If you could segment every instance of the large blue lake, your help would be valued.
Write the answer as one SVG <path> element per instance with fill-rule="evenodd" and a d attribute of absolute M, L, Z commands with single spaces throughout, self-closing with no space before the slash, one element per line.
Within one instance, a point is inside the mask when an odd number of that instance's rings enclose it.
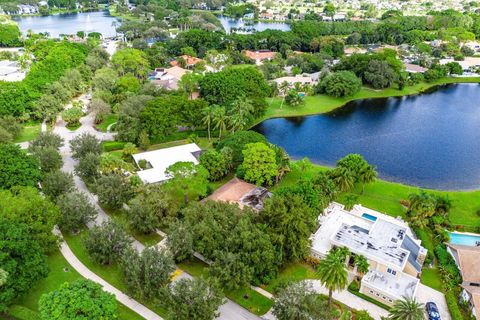
<path fill-rule="evenodd" d="M 444 86 L 420 95 L 398 98 L 360 100 L 352 102 L 332 113 L 305 117 L 271 119 L 264 121 L 253 129 L 265 135 L 269 141 L 282 147 L 294 158 L 309 157 L 313 163 L 334 166 L 337 160 L 350 153 L 358 153 L 364 156 L 368 162 L 376 166 L 381 178 L 388 180 L 429 188 L 445 190 L 467 190 L 480 188 L 480 84 L 461 84 Z"/>
<path fill-rule="evenodd" d="M 25 34 L 29 29 L 36 33 L 47 32 L 53 37 L 57 37 L 62 34 L 75 34 L 79 31 L 92 32 L 100 32 L 106 37 L 111 37 L 116 35 L 115 28 L 112 22 L 116 22 L 120 26 L 119 20 L 117 18 L 110 16 L 108 11 L 98 11 L 94 12 L 90 12 L 66 14 L 62 14 L 47 16 L 31 16 L 15 18 L 19 25 L 20 30 Z"/>

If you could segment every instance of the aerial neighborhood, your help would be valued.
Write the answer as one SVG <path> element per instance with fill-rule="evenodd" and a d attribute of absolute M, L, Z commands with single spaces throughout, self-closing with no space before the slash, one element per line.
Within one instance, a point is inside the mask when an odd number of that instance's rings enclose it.
<path fill-rule="evenodd" d="M 347 0 L 201 0 L 98 0 L 0 1 L 0 318 L 19 320 L 162 320 L 312 320 L 463 320 L 480 319 L 480 86 L 480 4 L 474 1 Z"/>

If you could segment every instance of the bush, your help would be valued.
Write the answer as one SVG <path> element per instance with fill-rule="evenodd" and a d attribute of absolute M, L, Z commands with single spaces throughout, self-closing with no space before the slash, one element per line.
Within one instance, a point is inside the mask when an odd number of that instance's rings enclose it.
<path fill-rule="evenodd" d="M 334 97 L 340 97 L 351 96 L 355 94 L 360 90 L 362 83 L 360 79 L 351 71 L 340 71 L 328 75 L 321 81 L 317 87 L 317 91 Z"/>
<path fill-rule="evenodd" d="M 458 303 L 459 300 L 457 295 L 453 290 L 449 290 L 445 292 L 445 296 L 447 304 L 451 317 L 452 320 L 464 320 L 464 318 L 460 310 Z"/>
<path fill-rule="evenodd" d="M 349 291 L 354 291 L 358 292 L 360 289 L 360 285 L 358 281 L 357 280 L 353 280 L 355 281 L 352 281 L 348 288 Z"/>

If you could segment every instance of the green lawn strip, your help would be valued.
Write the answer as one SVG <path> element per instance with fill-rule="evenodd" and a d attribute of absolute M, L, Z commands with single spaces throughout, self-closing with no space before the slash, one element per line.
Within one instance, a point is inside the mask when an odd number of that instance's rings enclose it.
<path fill-rule="evenodd" d="M 419 192 L 420 188 L 382 180 L 378 179 L 376 182 L 366 185 L 362 194 L 362 189 L 359 185 L 351 192 L 359 197 L 356 202 L 373 209 L 394 217 L 400 216 L 405 217 L 406 209 L 400 204 L 400 200 L 407 199 L 410 193 Z M 466 229 L 471 230 L 480 227 L 480 217 L 477 213 L 480 208 L 480 190 L 474 191 L 446 191 L 428 190 L 426 191 L 438 194 L 447 195 L 452 202 L 452 207 L 449 214 L 449 218 L 452 224 L 456 226 L 459 230 Z M 282 180 L 274 189 L 277 188 L 294 184 L 303 177 L 313 177 L 316 173 L 329 168 L 322 166 L 314 165 L 305 171 L 294 167 Z M 339 198 L 340 202 L 344 201 L 346 194 L 342 193 Z"/>
<path fill-rule="evenodd" d="M 71 131 L 75 131 L 79 128 L 81 127 L 81 123 L 77 123 L 79 124 L 67 125 L 66 124 L 66 128 L 70 130 Z"/>
<path fill-rule="evenodd" d="M 118 115 L 114 114 L 110 114 L 100 123 L 96 125 L 95 124 L 96 129 L 102 132 L 106 132 L 108 127 L 109 126 L 114 123 L 116 123 L 118 119 Z M 111 131 L 113 131 L 112 129 Z"/>
<path fill-rule="evenodd" d="M 421 283 L 430 287 L 438 291 L 443 292 L 442 284 L 442 280 L 438 269 L 436 268 L 425 268 L 422 270 L 421 279 Z"/>
<path fill-rule="evenodd" d="M 408 86 L 401 90 L 390 88 L 379 90 L 375 90 L 364 86 L 358 93 L 351 97 L 336 98 L 325 95 L 317 95 L 305 97 L 305 103 L 297 107 L 292 107 L 283 102 L 281 97 L 268 98 L 268 106 L 265 115 L 255 121 L 253 125 L 257 124 L 269 118 L 282 117 L 289 117 L 311 115 L 329 112 L 344 105 L 348 102 L 360 99 L 381 98 L 410 95 L 422 93 L 431 88 L 439 85 L 455 83 L 475 83 L 480 82 L 480 77 L 450 77 L 440 79 L 436 81 L 427 83 L 423 82 L 412 86 Z"/>
<path fill-rule="evenodd" d="M 158 244 L 163 238 L 158 233 L 145 234 L 137 231 L 130 227 L 128 220 L 127 212 L 124 210 L 116 210 L 102 207 L 107 214 L 116 222 L 121 225 L 137 240 L 147 247 Z"/>
<path fill-rule="evenodd" d="M 268 312 L 274 302 L 250 288 L 241 288 L 239 289 L 225 292 L 225 294 L 228 298 L 256 315 L 262 315 Z M 187 260 L 177 264 L 178 267 L 194 277 L 198 277 L 207 276 L 208 272 L 208 265 L 196 258 Z"/>
<path fill-rule="evenodd" d="M 277 277 L 278 278 L 273 279 L 269 284 L 265 285 L 261 285 L 262 288 L 271 293 L 273 293 L 278 285 L 282 285 L 286 283 L 293 282 L 310 279 L 318 279 L 318 275 L 312 266 L 299 262 L 288 264 L 288 265 L 281 269 Z"/>
<path fill-rule="evenodd" d="M 26 320 L 37 319 L 38 317 L 32 319 L 31 315 L 38 315 L 38 301 L 42 295 L 57 289 L 64 283 L 82 279 L 82 276 L 77 273 L 64 258 L 60 251 L 57 251 L 48 256 L 47 261 L 50 270 L 47 278 L 42 280 L 25 295 L 16 301 L 14 305 L 9 308 L 9 313 L 16 318 L 22 320 Z M 119 320 L 139 320 L 143 318 L 125 306 L 119 303 Z"/>
<path fill-rule="evenodd" d="M 91 260 L 86 250 L 82 241 L 82 237 L 87 233 L 84 231 L 78 235 L 64 234 L 64 238 L 70 248 L 75 255 L 87 268 L 107 282 L 122 292 L 127 293 L 127 288 L 123 281 L 123 275 L 118 265 L 117 264 L 107 265 L 107 266 L 98 264 Z M 137 300 L 148 308 L 155 312 L 162 317 L 167 317 L 167 311 L 153 302 L 149 301 Z"/>
<path fill-rule="evenodd" d="M 13 142 L 15 143 L 19 143 L 33 140 L 40 134 L 41 130 L 41 123 L 39 122 L 27 122 L 22 125 L 22 129 L 18 137 L 15 138 Z"/>

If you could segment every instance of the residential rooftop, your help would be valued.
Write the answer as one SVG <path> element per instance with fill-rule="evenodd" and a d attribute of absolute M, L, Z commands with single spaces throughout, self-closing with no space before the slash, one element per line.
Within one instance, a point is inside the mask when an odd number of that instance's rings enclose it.
<path fill-rule="evenodd" d="M 410 297 L 410 298 L 415 296 L 419 281 L 420 280 L 403 272 L 396 276 L 388 273 L 385 273 L 374 270 L 370 270 L 362 279 L 362 282 L 364 282 L 370 286 L 376 288 L 380 291 L 382 291 L 399 299 L 406 297 Z"/>
<path fill-rule="evenodd" d="M 480 263 L 480 247 L 472 246 L 461 245 L 451 244 L 447 244 L 460 270 L 464 283 L 476 283 L 480 284 L 480 273 L 479 269 Z"/>
<path fill-rule="evenodd" d="M 201 152 L 200 147 L 194 143 L 189 144 L 140 153 L 133 155 L 133 158 L 138 166 L 141 160 L 147 161 L 147 169 L 140 170 L 137 173 L 141 180 L 145 183 L 155 183 L 164 181 L 170 178 L 165 172 L 168 167 L 178 162 L 191 162 L 198 165 L 198 160 L 197 158 Z"/>

